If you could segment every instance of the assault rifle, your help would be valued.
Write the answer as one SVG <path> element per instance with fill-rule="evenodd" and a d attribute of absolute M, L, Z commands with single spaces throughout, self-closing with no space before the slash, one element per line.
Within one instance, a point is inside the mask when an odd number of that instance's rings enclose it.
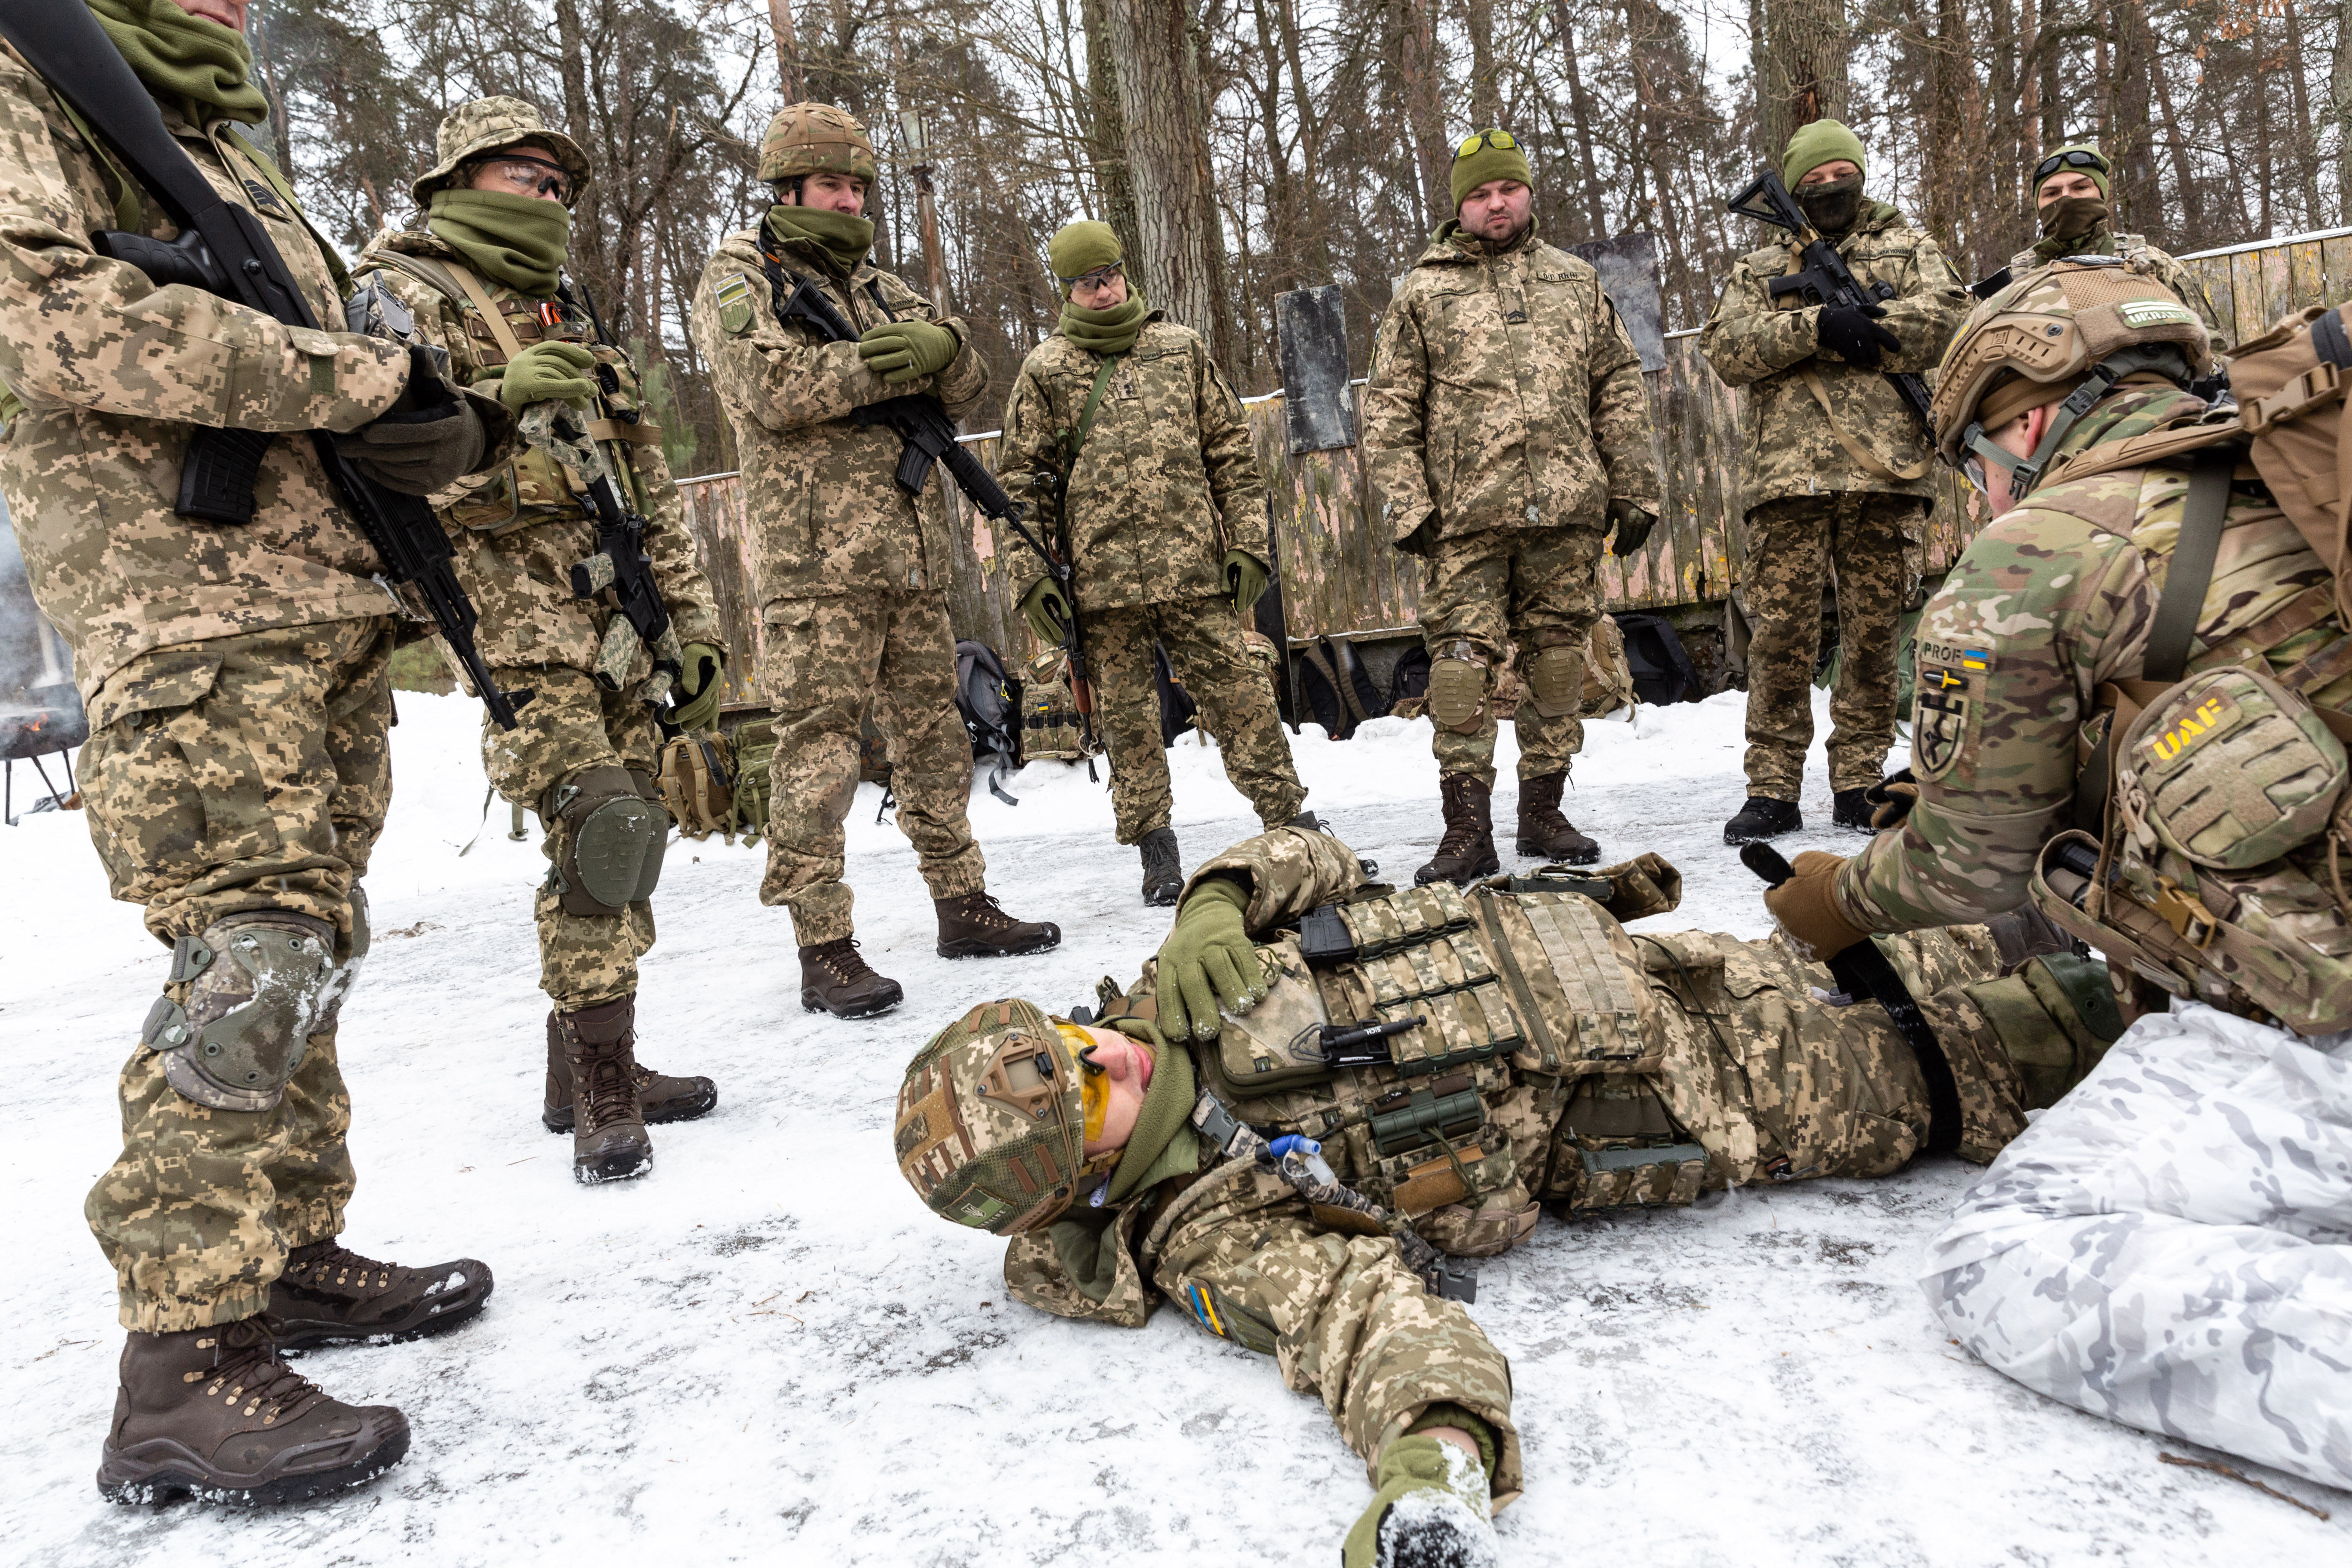
<path fill-rule="evenodd" d="M 0 0 L 0 32 L 47 84 L 106 140 L 182 231 L 173 242 L 112 230 L 91 236 L 98 253 L 139 267 L 159 286 L 188 284 L 245 305 L 290 327 L 320 328 L 299 283 L 257 218 L 223 198 L 166 129 L 153 99 L 80 0 Z M 533 693 L 499 690 L 473 640 L 478 616 L 450 567 L 455 549 L 425 500 L 385 489 L 341 455 L 329 431 L 309 433 L 331 485 L 383 563 L 381 581 L 414 585 L 501 729 L 515 728 L 515 709 Z M 253 519 L 255 477 L 273 437 L 268 432 L 204 426 L 191 434 L 174 510 L 195 521 L 236 527 Z M 430 362 L 422 350 L 412 349 L 412 388 Z"/>
<path fill-rule="evenodd" d="M 1865 290 L 1833 247 L 1814 230 L 1775 172 L 1768 169 L 1748 185 L 1728 199 L 1727 211 L 1777 226 L 1805 240 L 1801 255 L 1802 269 L 1793 275 L 1768 279 L 1769 295 L 1775 303 L 1789 294 L 1798 294 L 1806 305 L 1858 309 L 1894 298 L 1894 288 L 1881 280 Z M 1930 395 L 1919 374 L 1885 371 L 1885 375 L 1922 428 L 1933 434 L 1929 416 Z"/>

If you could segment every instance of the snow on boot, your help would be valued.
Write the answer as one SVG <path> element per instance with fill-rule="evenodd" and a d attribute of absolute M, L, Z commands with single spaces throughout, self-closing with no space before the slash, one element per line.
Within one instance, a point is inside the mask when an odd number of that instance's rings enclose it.
<path fill-rule="evenodd" d="M 1876 831 L 1872 821 L 1877 807 L 1866 798 L 1868 792 L 1865 787 L 1834 792 L 1832 819 L 1833 826 L 1870 835 Z"/>
<path fill-rule="evenodd" d="M 398 1462 L 407 1450 L 410 1433 L 404 1415 L 390 1406 L 352 1406 L 334 1400 L 279 1360 L 269 1318 L 257 1316 L 228 1324 L 177 1332 L 129 1334 L 120 1363 L 118 1398 L 96 1479 L 107 1501 L 154 1507 L 185 1495 L 234 1507 L 295 1502 L 365 1484 Z"/>
<path fill-rule="evenodd" d="M 1499 1546 L 1489 1521 L 1492 1507 L 1487 1473 L 1482 1460 L 1452 1443 L 1423 1432 L 1398 1437 L 1382 1451 L 1376 1472 L 1377 1494 L 1343 1543 L 1343 1568 L 1500 1568 Z"/>
<path fill-rule="evenodd" d="M 393 1342 L 439 1334 L 480 1313 L 495 1287 L 489 1268 L 467 1258 L 418 1268 L 382 1262 L 350 1251 L 330 1238 L 293 1249 L 272 1288 L 268 1313 L 276 1321 L 275 1338 L 279 1351 L 296 1351 L 340 1341 Z"/>
<path fill-rule="evenodd" d="M 1723 839 L 1727 845 L 1739 846 L 1801 830 L 1804 824 L 1799 808 L 1795 804 L 1767 797 L 1750 796 L 1738 813 L 1726 824 Z"/>
<path fill-rule="evenodd" d="M 845 937 L 829 942 L 801 947 L 802 998 L 805 1011 L 825 1011 L 839 1018 L 855 1019 L 876 1016 L 898 1006 L 904 997 L 899 984 L 875 972 L 861 957 L 855 937 Z"/>
<path fill-rule="evenodd" d="M 1177 904 L 1184 884 L 1178 843 L 1171 827 L 1163 826 L 1148 832 L 1139 844 L 1144 874 L 1141 891 L 1144 903 L 1150 907 L 1170 907 Z"/>
<path fill-rule="evenodd" d="M 1596 841 L 1577 830 L 1559 809 L 1568 776 L 1565 771 L 1520 781 L 1517 853 L 1566 865 L 1589 865 L 1599 860 L 1600 847 Z"/>
<path fill-rule="evenodd" d="M 656 1072 L 638 1063 L 633 1070 L 640 1110 L 647 1124 L 688 1121 L 703 1116 L 716 1106 L 717 1093 L 714 1081 L 707 1077 L 676 1077 Z M 555 1012 L 550 1011 L 546 1024 L 548 1054 L 542 1123 L 550 1132 L 571 1132 L 575 1118 L 572 1079 Z"/>
<path fill-rule="evenodd" d="M 597 1006 L 557 1015 L 564 1054 L 575 1089 L 573 1141 L 574 1176 L 583 1185 L 634 1178 L 652 1169 L 653 1150 L 635 1093 L 632 996 Z"/>
<path fill-rule="evenodd" d="M 952 898 L 934 900 L 938 921 L 937 952 L 946 958 L 1018 955 L 1056 947 L 1061 940 L 1060 927 L 1051 922 L 1019 921 L 1003 910 L 992 895 L 981 891 Z"/>
<path fill-rule="evenodd" d="M 1496 873 L 1501 868 L 1491 833 L 1491 796 L 1487 786 L 1472 774 L 1449 774 L 1441 781 L 1441 799 L 1446 830 L 1432 860 L 1415 871 L 1416 886 L 1444 880 L 1462 886 L 1477 878 Z"/>

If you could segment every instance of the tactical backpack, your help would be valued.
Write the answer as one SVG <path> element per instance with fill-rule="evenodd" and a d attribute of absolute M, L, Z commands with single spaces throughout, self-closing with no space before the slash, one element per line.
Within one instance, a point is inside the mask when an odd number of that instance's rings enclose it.
<path fill-rule="evenodd" d="M 718 832 L 731 845 L 740 825 L 735 814 L 735 786 L 737 768 L 733 759 L 734 742 L 712 730 L 680 734 L 664 744 L 659 754 L 657 782 L 662 800 L 684 837 L 700 841 Z"/>
<path fill-rule="evenodd" d="M 1090 745 L 1081 724 L 1068 679 L 1066 657 L 1058 647 L 1045 650 L 1029 659 L 1021 687 L 1020 712 L 1022 731 L 1019 752 L 1024 763 L 1042 760 L 1087 761 L 1093 777 L 1091 758 L 1102 751 L 1098 739 Z"/>
<path fill-rule="evenodd" d="M 964 722 L 975 759 L 986 753 L 995 759 L 985 780 L 991 795 L 1009 805 L 1019 804 L 1002 785 L 1011 771 L 1022 765 L 1021 683 L 1009 678 L 999 657 L 984 644 L 972 639 L 959 639 L 955 646 L 957 677 L 956 705 Z"/>

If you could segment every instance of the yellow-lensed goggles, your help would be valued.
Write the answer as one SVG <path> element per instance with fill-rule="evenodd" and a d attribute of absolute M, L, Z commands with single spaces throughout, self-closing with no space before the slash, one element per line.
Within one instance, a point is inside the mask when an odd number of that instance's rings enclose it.
<path fill-rule="evenodd" d="M 1056 1029 L 1079 1072 L 1085 1139 L 1091 1142 L 1101 1136 L 1109 1099 L 1108 1075 L 1083 1055 L 1096 1044 L 1088 1031 L 1080 1026 L 1056 1021 Z"/>
<path fill-rule="evenodd" d="M 1469 157 L 1484 144 L 1505 150 L 1517 150 L 1520 144 L 1510 132 L 1497 129 L 1477 132 L 1465 139 L 1457 146 L 1456 160 Z"/>

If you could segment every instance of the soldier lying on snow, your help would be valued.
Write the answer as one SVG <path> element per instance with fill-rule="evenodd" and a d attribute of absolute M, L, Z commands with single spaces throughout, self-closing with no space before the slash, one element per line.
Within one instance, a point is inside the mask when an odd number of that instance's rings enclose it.
<path fill-rule="evenodd" d="M 1234 846 L 1192 878 L 1164 947 L 1127 992 L 1103 982 L 1099 1017 L 1056 1018 L 1017 998 L 982 1005 L 937 1035 L 909 1065 L 896 1114 L 896 1157 L 911 1184 L 942 1216 L 1012 1237 L 1005 1275 L 1015 1297 L 1055 1314 L 1139 1326 L 1164 1294 L 1211 1331 L 1276 1358 L 1289 1385 L 1319 1393 L 1380 1489 L 1345 1546 L 1347 1564 L 1491 1561 L 1490 1514 L 1522 1489 L 1507 1364 L 1462 1307 L 1464 1274 L 1439 1257 L 1500 1254 L 1527 1237 L 1545 1200 L 1570 1214 L 1689 1201 L 1726 1184 L 1891 1173 L 1931 1146 L 1985 1162 L 2094 1064 L 2118 1026 L 2105 981 L 2032 913 L 1884 942 L 1929 1021 L 1958 1089 L 1957 1110 L 1934 1115 L 1921 1063 L 1880 1006 L 1838 1005 L 1829 974 L 1776 944 L 1701 933 L 1629 934 L 1619 922 L 1674 909 L 1681 879 L 1654 855 L 1597 874 L 1492 879 L 1465 895 L 1447 882 L 1401 891 L 1366 884 L 1356 856 L 1329 835 L 1287 826 Z"/>

